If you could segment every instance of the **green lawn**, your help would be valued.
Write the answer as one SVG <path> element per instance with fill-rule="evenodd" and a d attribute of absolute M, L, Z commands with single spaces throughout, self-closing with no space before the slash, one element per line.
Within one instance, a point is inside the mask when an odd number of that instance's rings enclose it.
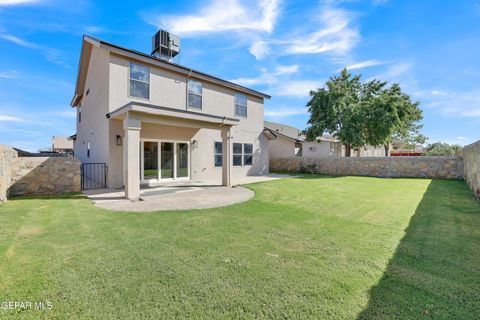
<path fill-rule="evenodd" d="M 0 301 L 49 301 L 54 305 L 52 310 L 0 311 L 0 317 L 72 319 L 76 318 L 125 319 L 203 318 L 208 319 L 244 318 L 329 319 L 478 319 L 480 315 L 480 207 L 463 181 L 408 179 L 384 179 L 353 177 L 331 178 L 316 176 L 296 178 L 251 185 L 257 196 L 245 203 L 223 208 L 193 211 L 146 213 L 111 212 L 95 208 L 88 199 L 75 195 L 58 198 L 14 199 L 0 206 Z"/>

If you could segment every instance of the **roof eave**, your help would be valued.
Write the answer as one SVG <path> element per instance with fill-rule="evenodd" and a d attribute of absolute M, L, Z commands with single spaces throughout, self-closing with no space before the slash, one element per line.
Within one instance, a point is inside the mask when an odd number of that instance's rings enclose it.
<path fill-rule="evenodd" d="M 125 56 L 134 55 L 141 60 L 147 60 L 161 67 L 172 69 L 177 72 L 196 77 L 201 78 L 214 83 L 255 96 L 266 99 L 271 99 L 270 95 L 251 89 L 226 80 L 177 64 L 165 61 L 135 50 L 125 48 L 111 43 L 88 36 L 84 36 L 84 39 L 92 43 L 92 45 L 99 46 L 105 49 L 116 53 L 117 54 Z"/>

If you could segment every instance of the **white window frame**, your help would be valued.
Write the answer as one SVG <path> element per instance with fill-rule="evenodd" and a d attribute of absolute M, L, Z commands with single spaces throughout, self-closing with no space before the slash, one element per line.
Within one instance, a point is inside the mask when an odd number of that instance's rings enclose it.
<path fill-rule="evenodd" d="M 200 81 L 193 79 L 187 79 L 187 108 L 189 108 L 197 110 L 202 110 L 203 108 L 203 83 Z M 191 81 L 200 83 L 201 87 L 201 93 L 199 94 L 192 92 L 190 92 L 189 87 L 189 82 Z M 200 98 L 200 102 L 201 101 L 200 107 L 196 107 L 190 106 L 189 100 L 190 94 L 201 97 Z"/>
<path fill-rule="evenodd" d="M 239 93 L 236 93 L 234 97 L 234 106 L 235 110 L 234 111 L 235 116 L 247 118 L 248 116 L 248 99 L 247 95 Z M 245 97 L 246 104 L 244 105 L 240 103 L 237 103 L 237 96 L 241 96 L 240 95 Z M 237 108 L 240 107 L 245 108 L 245 115 L 239 114 L 237 112 Z"/>
<path fill-rule="evenodd" d="M 232 145 L 232 166 L 235 167 L 242 167 L 243 165 L 243 143 L 238 142 L 234 142 Z M 234 158 L 235 156 L 239 156 L 241 157 L 241 161 L 239 165 L 235 165 L 234 162 Z M 241 148 L 239 149 L 241 150 L 240 153 L 235 153 L 235 150 L 234 145 L 236 144 L 240 144 Z"/>
<path fill-rule="evenodd" d="M 214 141 L 214 146 L 213 144 L 214 152 L 214 167 L 217 168 L 221 168 L 223 165 L 223 142 L 219 141 Z M 221 156 L 222 161 L 222 165 L 221 166 L 217 166 L 215 161 L 217 156 Z M 217 153 L 216 148 L 216 143 L 220 143 L 222 147 L 221 152 L 219 153 Z"/>
<path fill-rule="evenodd" d="M 147 139 L 140 139 L 141 146 L 140 150 L 141 160 L 140 176 L 141 184 L 146 184 L 148 185 L 154 183 L 166 182 L 170 181 L 189 180 L 191 173 L 191 148 L 190 141 L 179 140 Z M 158 143 L 158 175 L 157 179 L 153 179 L 145 180 L 144 173 L 144 142 L 154 142 Z M 161 142 L 166 143 L 173 143 L 174 156 L 173 158 L 174 178 L 161 178 Z M 181 177 L 177 178 L 177 143 L 188 144 L 188 173 L 186 177 Z"/>
<path fill-rule="evenodd" d="M 232 145 L 232 166 L 235 167 L 240 167 L 249 166 L 253 165 L 253 159 L 254 151 L 253 153 L 254 144 L 252 143 L 246 143 L 234 142 Z M 233 144 L 240 144 L 241 146 L 241 153 L 234 153 L 234 149 Z M 233 160 L 234 156 L 241 156 L 241 164 L 239 165 L 235 165 Z M 246 155 L 250 155 L 252 158 L 252 164 L 245 164 L 245 157 Z M 252 153 L 245 153 L 245 145 L 247 145 L 248 144 L 252 146 Z"/>
<path fill-rule="evenodd" d="M 242 154 L 243 152 L 242 159 L 242 165 L 245 166 L 251 166 L 253 163 L 253 143 L 243 143 L 242 146 Z M 245 164 L 245 156 L 248 156 L 249 154 L 252 158 L 251 164 Z M 248 153 L 248 155 L 245 151 L 245 145 L 247 145 L 247 144 L 252 146 L 252 148 L 251 153 Z"/>
<path fill-rule="evenodd" d="M 128 75 L 127 79 L 128 83 L 127 85 L 128 87 L 128 97 L 130 98 L 139 99 L 147 101 L 150 101 L 151 94 L 151 90 L 150 79 L 151 78 L 150 67 L 140 63 L 129 61 L 128 68 Z M 148 98 L 139 97 L 131 95 L 131 82 L 129 81 L 134 81 L 148 84 Z M 135 64 L 143 66 L 147 68 L 148 70 L 148 81 L 145 81 L 131 78 L 131 64 Z"/>

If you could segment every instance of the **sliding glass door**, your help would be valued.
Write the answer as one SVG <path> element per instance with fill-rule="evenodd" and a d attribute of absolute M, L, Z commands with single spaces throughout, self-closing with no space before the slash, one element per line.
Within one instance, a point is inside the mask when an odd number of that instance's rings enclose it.
<path fill-rule="evenodd" d="M 154 180 L 158 179 L 158 142 L 145 141 L 143 149 L 143 180 Z"/>
<path fill-rule="evenodd" d="M 142 148 L 141 153 L 141 180 L 144 182 L 151 182 L 164 180 L 185 179 L 189 179 L 189 168 L 190 164 L 189 153 L 189 142 L 176 142 L 144 140 L 141 144 Z"/>
<path fill-rule="evenodd" d="M 189 174 L 189 163 L 188 144 L 186 143 L 177 143 L 176 146 L 176 177 L 179 178 L 188 178 Z"/>
<path fill-rule="evenodd" d="M 173 179 L 174 177 L 174 143 L 166 142 L 162 142 L 161 145 L 161 179 Z"/>

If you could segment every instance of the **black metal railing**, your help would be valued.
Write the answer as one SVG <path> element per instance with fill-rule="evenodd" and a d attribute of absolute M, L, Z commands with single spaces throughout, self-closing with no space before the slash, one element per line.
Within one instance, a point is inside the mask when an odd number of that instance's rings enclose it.
<path fill-rule="evenodd" d="M 81 186 L 82 190 L 107 188 L 107 176 L 108 166 L 104 163 L 82 163 L 81 168 Z"/>

